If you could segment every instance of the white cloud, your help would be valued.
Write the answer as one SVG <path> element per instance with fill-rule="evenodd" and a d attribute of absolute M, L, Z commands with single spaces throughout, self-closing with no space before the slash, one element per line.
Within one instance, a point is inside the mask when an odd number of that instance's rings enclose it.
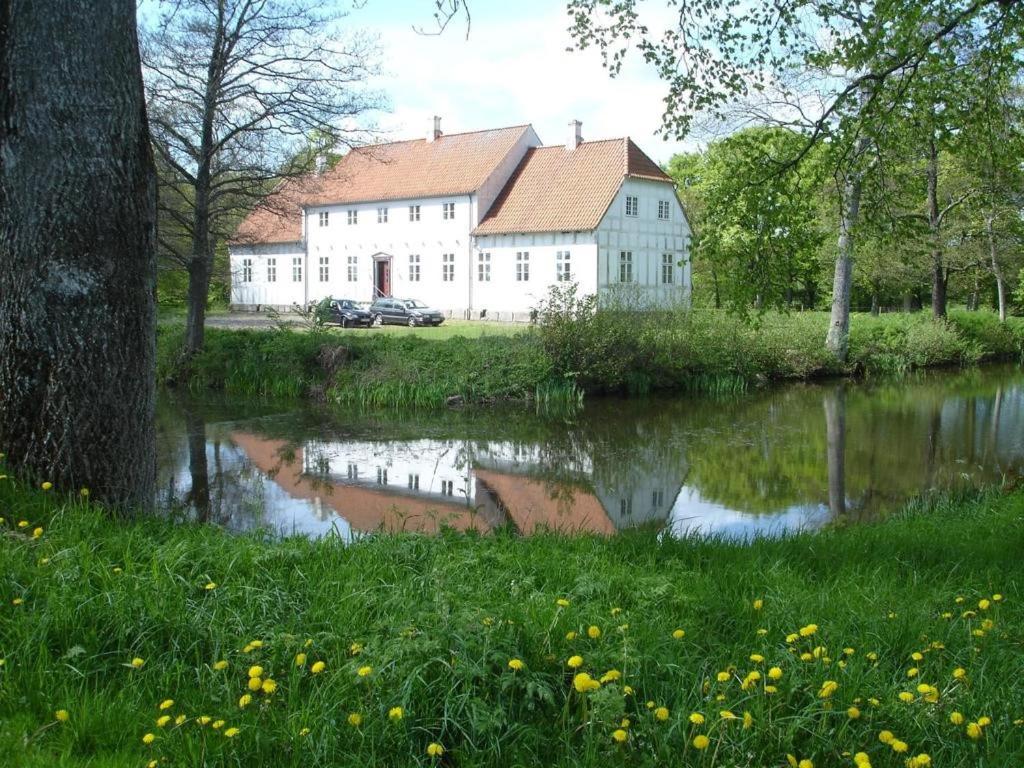
<path fill-rule="evenodd" d="M 582 120 L 584 138 L 590 140 L 630 135 L 655 161 L 664 162 L 675 152 L 694 148 L 695 142 L 665 142 L 655 133 L 661 124 L 665 88 L 654 72 L 634 56 L 617 78 L 610 78 L 597 51 L 568 52 L 571 41 L 564 12 L 499 22 L 475 19 L 468 40 L 460 28 L 451 28 L 438 37 L 418 34 L 406 24 L 377 27 L 383 51 L 383 74 L 374 85 L 388 93 L 394 112 L 381 116 L 378 123 L 395 139 L 424 136 L 431 115 L 442 115 L 444 132 L 451 133 L 531 122 L 545 144 L 563 143 L 570 119 Z"/>

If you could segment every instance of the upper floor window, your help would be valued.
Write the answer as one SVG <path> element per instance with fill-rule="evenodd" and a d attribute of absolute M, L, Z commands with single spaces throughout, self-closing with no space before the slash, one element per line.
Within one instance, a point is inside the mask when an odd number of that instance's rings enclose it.
<path fill-rule="evenodd" d="M 319 256 L 319 282 L 328 282 L 329 278 L 329 256 Z"/>
<path fill-rule="evenodd" d="M 478 254 L 478 282 L 489 282 L 491 278 L 491 254 L 489 252 Z"/>
<path fill-rule="evenodd" d="M 410 282 L 420 282 L 420 254 L 409 255 L 409 278 Z"/>
<path fill-rule="evenodd" d="M 320 211 L 319 214 L 319 227 L 327 227 L 329 224 L 329 211 Z"/>
<path fill-rule="evenodd" d="M 664 220 L 669 220 L 671 210 L 670 205 L 670 201 L 659 201 L 658 206 L 658 218 Z"/>
<path fill-rule="evenodd" d="M 276 281 L 276 258 L 268 258 L 267 263 L 267 282 L 271 283 Z"/>
<path fill-rule="evenodd" d="M 383 224 L 388 222 L 388 207 L 378 207 L 377 212 L 377 218 L 378 224 Z"/>
<path fill-rule="evenodd" d="M 675 283 L 675 259 L 672 253 L 666 253 L 662 255 L 661 280 L 662 284 L 670 285 Z"/>
<path fill-rule="evenodd" d="M 556 254 L 556 280 L 559 282 L 567 282 L 571 281 L 571 263 L 569 251 L 558 251 Z"/>
<path fill-rule="evenodd" d="M 631 251 L 621 251 L 619 258 L 619 283 L 633 283 L 633 256 Z"/>
<path fill-rule="evenodd" d="M 358 210 L 351 209 L 347 211 L 347 225 L 356 225 L 358 222 Z"/>
<path fill-rule="evenodd" d="M 442 255 L 442 280 L 445 282 L 454 282 L 455 263 L 455 253 L 446 253 Z"/>
<path fill-rule="evenodd" d="M 409 222 L 420 221 L 420 205 L 409 205 Z"/>
<path fill-rule="evenodd" d="M 529 281 L 529 252 L 517 252 L 516 257 L 516 281 L 523 282 Z"/>
<path fill-rule="evenodd" d="M 357 279 L 358 273 L 358 256 L 351 255 L 347 257 L 347 280 L 354 283 Z"/>
<path fill-rule="evenodd" d="M 631 196 L 627 195 L 625 199 L 625 215 L 634 217 L 638 215 L 638 196 Z"/>
<path fill-rule="evenodd" d="M 443 220 L 453 220 L 455 217 L 455 203 L 453 202 L 451 203 L 443 203 Z"/>
<path fill-rule="evenodd" d="M 292 264 L 292 276 L 293 282 L 302 282 L 302 257 L 293 257 Z"/>
<path fill-rule="evenodd" d="M 252 258 L 242 258 L 242 282 L 248 283 L 252 281 L 253 274 L 252 265 Z"/>

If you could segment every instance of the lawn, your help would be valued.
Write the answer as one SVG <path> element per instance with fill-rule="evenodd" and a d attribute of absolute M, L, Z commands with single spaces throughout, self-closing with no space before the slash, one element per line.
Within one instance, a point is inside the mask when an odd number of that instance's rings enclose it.
<path fill-rule="evenodd" d="M 341 335 L 385 334 L 400 336 L 413 336 L 428 339 L 441 340 L 455 337 L 476 338 L 487 336 L 509 336 L 530 331 L 532 326 L 526 323 L 512 323 L 488 321 L 471 321 L 456 319 L 449 319 L 439 326 L 410 328 L 406 326 L 392 325 L 366 329 L 343 329 L 332 326 L 329 332 Z"/>
<path fill-rule="evenodd" d="M 214 528 L 147 519 L 114 521 L 87 500 L 25 489 L 8 478 L 0 483 L 0 660 L 0 754 L 17 766 L 366 766 L 389 765 L 458 766 L 869 766 L 1010 766 L 1024 762 L 1023 492 L 919 505 L 883 523 L 742 545 L 708 539 L 670 540 L 643 531 L 614 537 L 380 535 L 355 544 L 231 535 Z"/>

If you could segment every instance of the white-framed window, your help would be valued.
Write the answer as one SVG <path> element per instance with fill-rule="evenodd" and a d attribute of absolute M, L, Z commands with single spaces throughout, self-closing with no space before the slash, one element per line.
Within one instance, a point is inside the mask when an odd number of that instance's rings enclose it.
<path fill-rule="evenodd" d="M 408 488 L 411 490 L 419 490 L 419 474 L 408 474 Z"/>
<path fill-rule="evenodd" d="M 658 218 L 662 220 L 669 220 L 671 216 L 671 212 L 670 201 L 660 200 L 658 204 Z"/>
<path fill-rule="evenodd" d="M 667 285 L 675 284 L 675 259 L 672 253 L 665 253 L 662 255 L 661 276 L 661 283 Z"/>
<path fill-rule="evenodd" d="M 621 251 L 619 258 L 619 283 L 633 283 L 633 256 L 631 251 Z"/>
<path fill-rule="evenodd" d="M 441 480 L 441 494 L 449 496 L 453 496 L 453 480 Z"/>
<path fill-rule="evenodd" d="M 349 209 L 347 212 L 347 225 L 356 225 L 358 222 L 358 210 L 353 209 Z"/>
<path fill-rule="evenodd" d="M 409 255 L 409 278 L 410 282 L 420 282 L 420 255 L 416 254 Z"/>
<path fill-rule="evenodd" d="M 352 255 L 347 257 L 347 282 L 356 282 L 358 275 L 358 256 Z"/>
<path fill-rule="evenodd" d="M 491 276 L 491 254 L 488 252 L 478 253 L 478 282 L 490 282 Z"/>
<path fill-rule="evenodd" d="M 267 282 L 270 283 L 276 282 L 276 258 L 272 257 L 267 259 Z"/>
<path fill-rule="evenodd" d="M 420 221 L 420 205 L 409 205 L 409 222 L 416 222 Z"/>
<path fill-rule="evenodd" d="M 381 485 L 388 485 L 388 470 L 385 468 L 377 467 L 377 483 Z"/>
<path fill-rule="evenodd" d="M 302 282 L 302 272 L 303 266 L 302 261 L 302 257 L 293 257 L 292 262 L 292 278 L 293 282 Z"/>
<path fill-rule="evenodd" d="M 662 508 L 664 504 L 664 494 L 663 490 L 660 489 L 652 491 L 652 510 L 658 510 Z"/>
<path fill-rule="evenodd" d="M 633 510 L 632 497 L 627 499 L 620 499 L 620 516 L 623 517 L 632 516 Z"/>
<path fill-rule="evenodd" d="M 625 199 L 625 215 L 628 216 L 634 217 L 638 216 L 638 197 L 627 195 Z"/>
<path fill-rule="evenodd" d="M 247 283 L 251 283 L 253 278 L 253 262 L 251 258 L 242 258 L 242 282 Z"/>
<path fill-rule="evenodd" d="M 324 283 L 329 281 L 329 256 L 319 256 L 319 281 Z"/>
<path fill-rule="evenodd" d="M 377 212 L 377 218 L 378 224 L 383 224 L 388 222 L 388 207 L 378 207 Z"/>
<path fill-rule="evenodd" d="M 529 252 L 516 252 L 516 280 L 519 282 L 524 282 L 529 281 L 529 269 L 530 265 L 529 260 L 530 259 Z"/>
<path fill-rule="evenodd" d="M 454 282 L 455 266 L 455 253 L 446 253 L 442 255 L 442 280 L 445 282 Z"/>
<path fill-rule="evenodd" d="M 443 203 L 443 220 L 454 220 L 455 216 L 455 202 L 449 203 Z"/>
<path fill-rule="evenodd" d="M 319 214 L 319 227 L 327 227 L 329 224 L 329 211 L 320 211 Z"/>
<path fill-rule="evenodd" d="M 571 255 L 569 251 L 558 251 L 556 254 L 556 282 L 571 282 Z"/>
<path fill-rule="evenodd" d="M 359 480 L 359 472 L 358 465 L 351 462 L 347 464 L 347 478 L 350 480 Z"/>

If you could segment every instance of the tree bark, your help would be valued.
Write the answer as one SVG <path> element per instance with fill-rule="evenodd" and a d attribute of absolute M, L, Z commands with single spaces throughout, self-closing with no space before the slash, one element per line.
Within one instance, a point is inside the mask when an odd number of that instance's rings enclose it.
<path fill-rule="evenodd" d="M 872 293 L 871 298 L 871 310 L 870 308 L 871 315 L 877 317 L 880 313 L 880 304 L 879 295 L 877 291 Z"/>
<path fill-rule="evenodd" d="M 1005 324 L 1006 318 L 1006 287 L 1004 277 L 997 256 L 997 251 L 993 228 L 993 216 L 986 216 L 986 231 L 988 242 L 992 270 L 996 283 L 998 312 L 1000 322 Z"/>
<path fill-rule="evenodd" d="M 155 169 L 149 146 L 133 0 L 114 0 L 101 4 L 54 0 L 42 8 L 28 0 L 1 0 L 0 13 L 0 298 L 0 443 L 16 473 L 33 481 L 49 480 L 62 489 L 89 488 L 94 497 L 118 505 L 150 505 L 155 487 L 154 413 L 155 315 Z"/>
<path fill-rule="evenodd" d="M 931 247 L 932 269 L 932 314 L 935 319 L 947 317 L 947 277 L 944 265 L 944 257 L 941 241 L 941 224 L 938 203 L 938 151 L 934 136 L 929 138 L 929 151 L 927 167 L 927 210 Z"/>
<path fill-rule="evenodd" d="M 826 339 L 826 347 L 841 364 L 847 361 L 849 337 L 850 304 L 852 283 L 852 269 L 854 254 L 854 242 L 853 231 L 859 219 L 862 184 L 862 178 L 859 171 L 852 169 L 846 175 L 844 182 L 837 255 L 834 272 L 830 324 Z M 859 157 L 866 149 L 866 142 L 860 138 L 855 156 Z"/>
<path fill-rule="evenodd" d="M 845 478 L 845 389 L 840 385 L 824 396 L 824 409 L 825 413 L 829 508 L 834 519 L 846 515 Z"/>

